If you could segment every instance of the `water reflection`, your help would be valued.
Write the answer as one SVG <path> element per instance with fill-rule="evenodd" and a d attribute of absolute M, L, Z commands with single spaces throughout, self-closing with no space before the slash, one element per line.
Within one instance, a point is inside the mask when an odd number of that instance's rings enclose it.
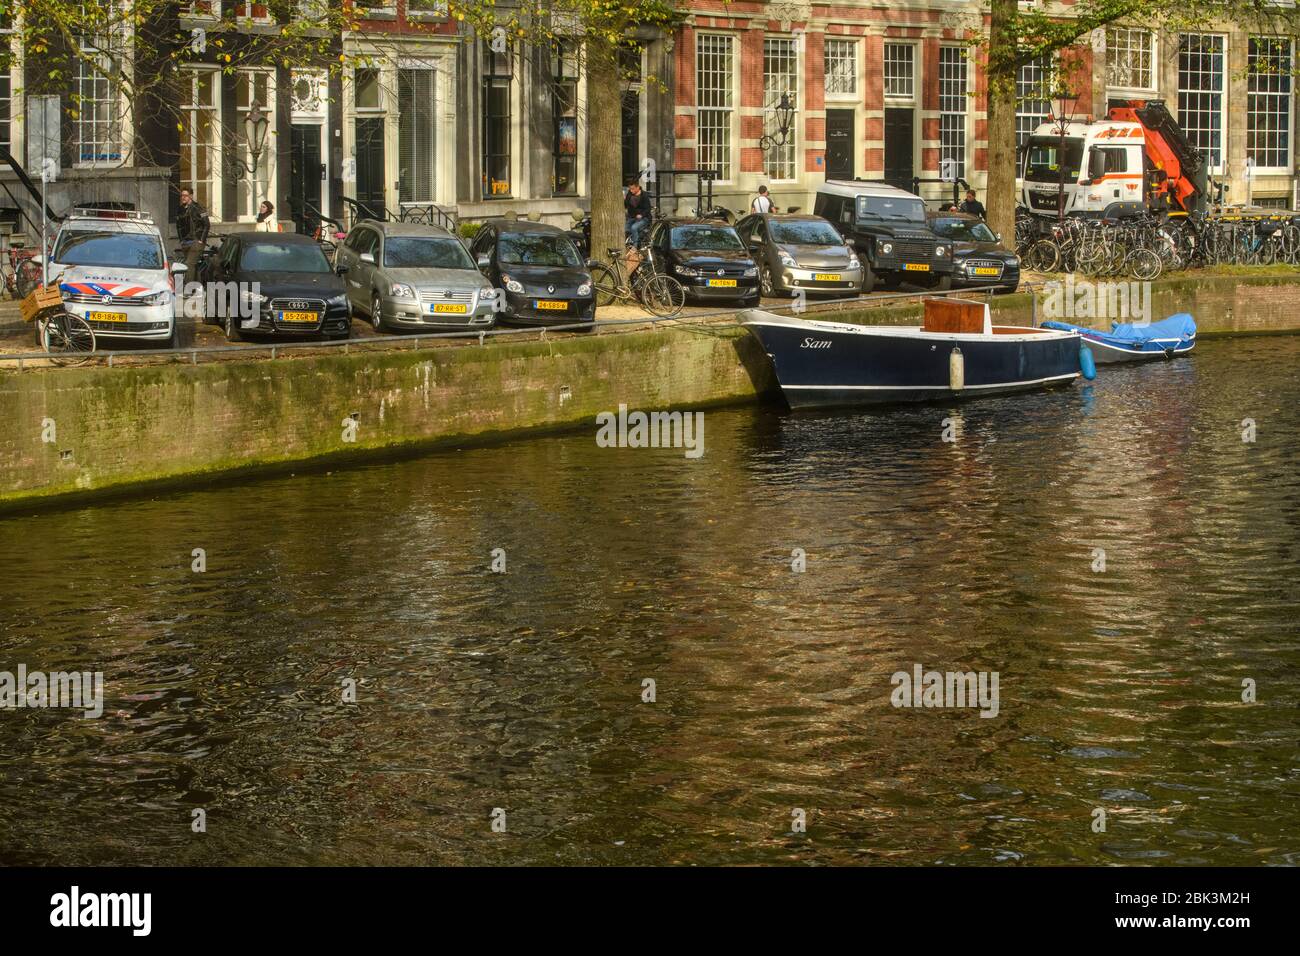
<path fill-rule="evenodd" d="M 1192 361 L 1102 372 L 1094 386 L 975 404 L 792 415 L 770 408 L 708 412 L 706 456 L 691 462 L 675 450 L 597 449 L 591 432 L 336 472 L 272 479 L 0 523 L 0 667 L 103 669 L 106 716 L 90 722 L 55 711 L 0 711 L 0 859 L 9 863 L 556 863 L 1294 863 L 1296 592 L 1300 556 L 1299 384 L 1300 338 L 1204 342 Z M 890 674 L 918 663 L 939 670 L 998 670 L 1001 715 L 890 708 Z M 808 835 L 789 834 L 792 808 L 808 811 Z M 1258 682 L 1260 703 L 1240 704 L 1242 678 Z M 506 549 L 508 574 L 490 573 L 491 549 Z M 507 834 L 489 832 L 492 808 L 507 810 Z M 1243 417 L 1260 423 L 1257 443 L 1240 441 Z M 208 833 L 190 832 L 193 808 L 207 810 Z M 1107 832 L 1091 832 L 1094 808 L 1108 810 Z M 358 680 L 358 704 L 342 702 L 344 680 Z M 206 549 L 207 572 L 191 571 L 192 549 Z M 791 572 L 793 549 L 807 552 L 807 572 Z M 656 702 L 641 703 L 643 679 L 656 681 Z M 958 442 L 943 442 L 944 418 L 955 420 Z M 1106 573 L 1092 573 L 1095 549 L 1105 550 Z"/>

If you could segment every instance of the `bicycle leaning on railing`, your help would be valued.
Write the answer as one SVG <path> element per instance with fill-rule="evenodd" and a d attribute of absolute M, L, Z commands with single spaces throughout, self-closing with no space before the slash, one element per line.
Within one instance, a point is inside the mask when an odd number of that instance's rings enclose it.
<path fill-rule="evenodd" d="M 58 365 L 78 365 L 84 363 L 96 347 L 94 331 L 84 317 L 68 311 L 64 304 L 60 288 L 62 273 L 45 286 L 37 288 L 21 301 L 22 318 L 33 323 L 37 343 Z"/>
<path fill-rule="evenodd" d="M 606 261 L 589 260 L 587 266 L 592 275 L 598 306 L 606 306 L 618 302 L 637 302 L 654 315 L 661 318 L 670 318 L 679 314 L 685 304 L 685 290 L 675 278 L 662 274 L 656 274 L 641 260 L 628 272 L 628 257 L 640 255 L 630 247 L 626 249 L 608 248 Z"/>

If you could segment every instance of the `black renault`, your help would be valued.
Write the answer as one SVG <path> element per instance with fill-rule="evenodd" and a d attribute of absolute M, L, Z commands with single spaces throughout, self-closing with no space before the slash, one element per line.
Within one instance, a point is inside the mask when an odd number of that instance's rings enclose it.
<path fill-rule="evenodd" d="M 492 284 L 504 291 L 503 309 L 499 317 L 509 324 L 534 326 L 559 325 L 595 322 L 595 301 L 592 278 L 568 235 L 554 226 L 530 221 L 501 219 L 486 221 L 474 236 L 470 249 L 480 269 Z"/>
<path fill-rule="evenodd" d="M 986 223 L 977 217 L 961 213 L 929 211 L 927 217 L 929 226 L 935 234 L 951 243 L 954 269 L 953 285 L 957 287 L 992 286 L 997 293 L 1008 293 L 1016 291 L 1020 280 L 1020 261 L 1017 255 L 1000 244 L 1001 237 L 993 233 Z"/>
<path fill-rule="evenodd" d="M 689 298 L 698 300 L 736 302 L 746 305 L 756 305 L 760 297 L 757 265 L 733 226 L 722 220 L 669 218 L 658 220 L 653 227 L 648 244 L 648 258 L 655 272 L 671 276 L 680 282 Z"/>
<path fill-rule="evenodd" d="M 221 323 L 229 340 L 235 341 L 245 334 L 262 336 L 348 338 L 351 328 L 351 315 L 343 279 L 333 271 L 319 244 L 309 236 L 251 231 L 226 235 L 218 251 L 209 259 L 202 278 L 207 287 L 208 320 Z"/>

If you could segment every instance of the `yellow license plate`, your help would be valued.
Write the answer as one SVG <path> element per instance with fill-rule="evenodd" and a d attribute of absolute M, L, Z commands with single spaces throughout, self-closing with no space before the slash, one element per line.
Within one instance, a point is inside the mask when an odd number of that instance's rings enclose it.
<path fill-rule="evenodd" d="M 539 310 L 567 311 L 569 306 L 567 301 L 538 300 L 535 307 Z"/>
<path fill-rule="evenodd" d="M 997 268 L 989 267 L 977 267 L 972 271 L 977 275 L 995 276 L 999 274 L 999 270 Z"/>
<path fill-rule="evenodd" d="M 840 281 L 841 277 L 840 274 L 831 274 L 814 274 L 814 281 Z"/>
<path fill-rule="evenodd" d="M 926 272 L 930 270 L 930 266 L 927 264 L 905 264 L 904 268 L 905 271 Z"/>
<path fill-rule="evenodd" d="M 437 313 L 444 313 L 463 314 L 467 312 L 467 306 L 463 304 L 435 303 L 432 308 L 432 312 Z"/>
<path fill-rule="evenodd" d="M 711 287 L 736 287 L 738 282 L 734 279 L 709 279 L 707 284 Z"/>
<path fill-rule="evenodd" d="M 319 320 L 317 313 L 309 311 L 283 311 L 279 313 L 279 320 L 283 322 L 308 323 L 315 323 Z"/>
<path fill-rule="evenodd" d="M 123 313 L 113 312 L 104 312 L 96 311 L 88 313 L 87 318 L 90 321 L 124 323 L 128 321 L 127 315 Z"/>

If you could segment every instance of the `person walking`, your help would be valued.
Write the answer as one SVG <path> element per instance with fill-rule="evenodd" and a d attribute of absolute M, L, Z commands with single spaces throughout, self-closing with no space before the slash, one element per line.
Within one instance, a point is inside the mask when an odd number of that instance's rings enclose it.
<path fill-rule="evenodd" d="M 774 204 L 768 193 L 768 188 L 765 184 L 758 187 L 758 196 L 751 202 L 751 212 L 762 214 L 773 212 L 774 208 Z"/>
<path fill-rule="evenodd" d="M 967 214 L 976 216 L 982 219 L 986 219 L 986 209 L 976 198 L 976 192 L 972 189 L 968 189 L 966 195 L 965 201 L 961 204 L 960 211 Z"/>
<path fill-rule="evenodd" d="M 653 212 L 649 197 L 642 189 L 638 177 L 628 181 L 627 191 L 624 196 L 625 216 L 625 237 L 631 240 L 634 247 L 640 246 L 645 232 L 649 227 Z"/>

